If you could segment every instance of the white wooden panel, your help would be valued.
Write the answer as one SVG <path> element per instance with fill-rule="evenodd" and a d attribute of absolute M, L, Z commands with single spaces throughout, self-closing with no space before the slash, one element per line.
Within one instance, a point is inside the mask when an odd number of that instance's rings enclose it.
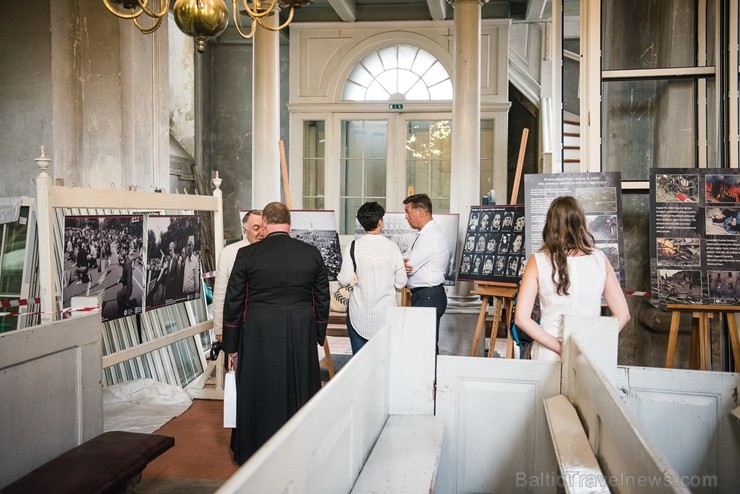
<path fill-rule="evenodd" d="M 737 403 L 737 391 L 740 387 L 740 374 L 703 371 L 633 367 L 619 367 L 618 386 L 625 401 L 647 434 L 677 472 L 691 482 L 692 492 L 740 493 L 740 476 L 737 471 L 740 464 L 740 430 L 730 414 Z"/>
<path fill-rule="evenodd" d="M 625 403 L 618 395 L 611 382 L 589 354 L 583 353 L 583 346 L 579 346 L 580 335 L 574 335 L 567 341 L 569 357 L 573 367 L 569 372 L 568 395 L 578 412 L 592 448 L 598 459 L 603 472 L 609 481 L 611 489 L 617 492 L 632 492 L 636 486 L 649 486 L 643 492 L 690 492 L 680 484 L 680 478 L 676 472 L 653 444 Z"/>
<path fill-rule="evenodd" d="M 0 456 L 0 486 L 8 484 L 49 460 L 103 432 L 101 365 L 102 352 L 100 315 L 96 313 L 81 317 L 0 334 L 0 442 L 3 452 Z"/>
<path fill-rule="evenodd" d="M 437 492 L 448 493 L 523 492 L 554 492 L 556 487 L 557 465 L 544 414 L 543 399 L 560 394 L 560 363 L 447 356 L 439 356 L 438 362 L 437 415 L 445 421 L 445 441 L 438 475 Z"/>
<path fill-rule="evenodd" d="M 576 355 L 571 355 L 570 350 L 573 346 L 565 344 L 563 350 L 563 369 L 568 371 L 563 372 L 561 385 L 562 393 L 572 398 L 573 392 L 570 388 L 570 382 L 573 378 L 576 366 L 571 360 L 578 358 L 581 352 L 588 353 L 591 363 L 601 371 L 613 389 L 616 382 L 618 347 L 618 322 L 616 318 L 610 317 L 589 317 L 565 315 L 563 326 L 563 337 L 565 342 L 573 335 L 577 335 L 579 345 L 579 349 Z"/>
<path fill-rule="evenodd" d="M 391 356 L 390 373 L 394 378 L 390 380 L 389 414 L 434 414 L 434 382 L 436 342 L 436 313 L 434 308 L 409 308 L 397 307 L 386 310 L 385 321 L 391 325 L 390 332 L 391 336 L 390 349 Z"/>
<path fill-rule="evenodd" d="M 349 492 L 385 422 L 388 415 L 387 391 L 390 362 L 389 354 L 390 332 L 386 326 L 328 382 L 326 386 L 300 410 L 246 463 L 219 489 L 217 493 L 254 492 L 297 492 L 345 493 Z"/>

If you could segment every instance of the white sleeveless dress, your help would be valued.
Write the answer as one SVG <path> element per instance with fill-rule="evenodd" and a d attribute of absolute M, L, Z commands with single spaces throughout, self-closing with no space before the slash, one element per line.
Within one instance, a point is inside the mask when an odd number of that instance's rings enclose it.
<path fill-rule="evenodd" d="M 569 295 L 557 295 L 556 286 L 552 279 L 552 267 L 549 255 L 542 252 L 535 253 L 539 277 L 539 294 L 541 313 L 540 325 L 545 331 L 554 336 L 562 342 L 563 331 L 562 326 L 563 316 L 567 314 L 587 316 L 599 316 L 601 312 L 601 302 L 606 280 L 605 254 L 601 251 L 596 249 L 589 255 L 568 257 L 568 269 L 570 280 Z M 536 342 L 534 342 L 532 349 L 532 360 L 559 360 L 560 356 Z"/>

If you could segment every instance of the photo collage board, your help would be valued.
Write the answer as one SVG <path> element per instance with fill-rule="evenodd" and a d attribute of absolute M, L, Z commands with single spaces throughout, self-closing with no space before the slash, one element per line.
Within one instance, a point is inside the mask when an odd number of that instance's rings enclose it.
<path fill-rule="evenodd" d="M 506 206 L 473 206 L 470 211 L 458 276 L 460 281 L 519 283 L 526 262 L 525 249 L 526 220 L 524 206 L 520 205 Z"/>
<path fill-rule="evenodd" d="M 103 322 L 138 314 L 144 311 L 188 300 L 200 299 L 202 288 L 200 254 L 200 216 L 107 215 L 103 216 L 66 216 L 64 222 L 64 249 L 62 263 L 62 299 L 64 309 L 76 306 L 73 299 L 77 297 L 98 297 Z"/>
<path fill-rule="evenodd" d="M 670 304 L 705 304 L 736 305 L 740 303 L 740 197 L 740 170 L 727 168 L 707 169 L 696 168 L 684 169 L 653 168 L 650 177 L 651 281 L 652 302 L 660 307 Z"/>
<path fill-rule="evenodd" d="M 623 290 L 625 289 L 625 265 L 621 191 L 621 173 L 616 172 L 594 173 L 527 174 L 524 178 L 525 208 L 527 212 L 526 237 L 526 251 L 528 256 L 539 250 L 542 245 L 542 234 L 549 206 L 555 198 L 562 196 L 573 196 L 578 200 L 584 211 L 589 232 L 593 235 L 596 248 L 600 249 L 605 254 L 612 266 Z"/>

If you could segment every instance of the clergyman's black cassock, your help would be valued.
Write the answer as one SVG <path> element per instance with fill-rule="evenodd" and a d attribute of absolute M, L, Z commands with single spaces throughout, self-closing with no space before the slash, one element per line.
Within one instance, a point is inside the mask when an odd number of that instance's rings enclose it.
<path fill-rule="evenodd" d="M 321 383 L 317 344 L 323 345 L 329 312 L 329 285 L 326 267 L 318 249 L 283 232 L 273 232 L 260 241 L 240 249 L 237 254 L 227 288 L 223 316 L 223 350 L 227 353 L 238 352 L 236 379 L 237 385 L 237 426 L 232 432 L 232 446 L 235 461 L 241 465 L 263 444 L 304 404 L 321 388 Z"/>

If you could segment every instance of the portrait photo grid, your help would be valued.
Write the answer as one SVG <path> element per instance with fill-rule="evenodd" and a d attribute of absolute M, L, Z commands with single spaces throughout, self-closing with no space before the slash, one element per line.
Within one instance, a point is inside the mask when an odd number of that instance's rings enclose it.
<path fill-rule="evenodd" d="M 471 208 L 466 231 L 458 276 L 460 281 L 518 283 L 522 276 L 526 260 L 525 251 L 525 241 L 526 221 L 524 205 L 517 206 L 475 206 Z"/>

